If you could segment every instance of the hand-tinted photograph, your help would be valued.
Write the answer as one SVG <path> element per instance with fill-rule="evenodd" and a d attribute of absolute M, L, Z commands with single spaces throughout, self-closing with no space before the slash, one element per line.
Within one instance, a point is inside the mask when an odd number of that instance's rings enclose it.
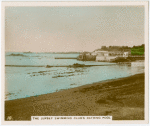
<path fill-rule="evenodd" d="M 145 120 L 145 6 L 141 5 L 132 6 L 128 5 L 128 6 L 48 6 L 5 6 L 5 59 L 4 114 L 4 121 L 31 121 L 31 116 L 112 116 L 112 121 L 119 120 L 119 121 L 126 120 Z"/>

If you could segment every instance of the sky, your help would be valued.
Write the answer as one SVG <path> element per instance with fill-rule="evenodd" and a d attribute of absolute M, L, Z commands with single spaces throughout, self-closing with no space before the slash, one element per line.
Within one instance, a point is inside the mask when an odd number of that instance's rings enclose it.
<path fill-rule="evenodd" d="M 77 51 L 75 52 L 82 51 L 93 51 L 96 49 L 101 48 L 101 46 L 128 46 L 139 45 L 144 44 L 144 6 L 98 6 L 92 7 L 6 7 L 5 12 L 5 52 L 25 52 L 29 51 L 34 52 L 62 52 Z"/>

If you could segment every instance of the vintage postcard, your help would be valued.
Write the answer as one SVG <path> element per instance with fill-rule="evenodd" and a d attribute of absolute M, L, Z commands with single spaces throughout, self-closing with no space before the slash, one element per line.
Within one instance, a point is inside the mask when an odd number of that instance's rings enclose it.
<path fill-rule="evenodd" d="M 148 124 L 148 91 L 148 45 L 148 2 L 127 2 L 122 2 L 2 2 L 2 52 L 1 50 L 2 57 L 1 74 L 2 96 L 1 100 L 2 108 L 2 124 L 90 124 L 142 124 Z"/>

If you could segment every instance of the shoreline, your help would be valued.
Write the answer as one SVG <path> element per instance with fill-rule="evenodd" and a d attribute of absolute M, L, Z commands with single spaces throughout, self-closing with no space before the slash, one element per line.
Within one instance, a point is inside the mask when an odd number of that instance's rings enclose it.
<path fill-rule="evenodd" d="M 74 90 L 78 90 L 78 88 L 84 88 L 89 87 L 95 85 L 95 87 L 97 83 L 98 85 L 108 83 L 113 81 L 117 81 L 130 77 L 141 74 L 145 74 L 144 73 L 140 73 L 138 74 L 132 75 L 125 77 L 118 78 L 105 80 L 97 81 L 99 82 L 87 83 L 87 84 L 76 87 L 65 89 L 61 89 L 54 92 L 45 94 L 41 94 L 33 96 L 30 96 L 25 98 L 21 98 L 9 100 L 5 100 L 5 103 L 7 101 L 11 101 L 20 100 L 27 99 L 35 97 L 43 96 L 44 95 L 48 95 L 60 92 L 65 91 L 71 90 L 69 91 Z"/>
<path fill-rule="evenodd" d="M 31 96 L 31 97 L 5 101 L 5 119 L 7 119 L 7 117 L 11 115 L 14 121 L 15 120 L 31 120 L 31 116 L 98 116 L 111 115 L 113 116 L 113 120 L 135 120 L 133 119 L 139 120 L 143 120 L 144 118 L 144 87 L 145 89 L 144 82 L 144 73 L 140 74 L 138 74 L 127 77 L 116 79 L 107 80 L 94 83 L 68 89 L 61 90 L 57 92 L 47 94 L 43 94 L 38 96 Z"/>

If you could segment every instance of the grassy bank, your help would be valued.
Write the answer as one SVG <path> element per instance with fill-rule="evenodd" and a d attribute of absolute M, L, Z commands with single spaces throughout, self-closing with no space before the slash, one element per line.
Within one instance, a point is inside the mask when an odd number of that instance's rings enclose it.
<path fill-rule="evenodd" d="M 61 91 L 54 93 L 49 94 L 41 95 L 37 97 L 31 97 L 27 98 L 8 101 L 5 102 L 5 118 L 6 120 L 8 116 L 12 116 L 13 120 L 30 120 L 32 115 L 33 116 L 100 116 L 111 115 L 113 116 L 113 120 L 143 120 L 144 118 L 144 89 L 145 85 L 144 80 L 144 74 L 138 74 L 136 75 L 124 78 L 114 80 L 110 80 L 82 86 L 80 87 L 70 89 Z"/>

